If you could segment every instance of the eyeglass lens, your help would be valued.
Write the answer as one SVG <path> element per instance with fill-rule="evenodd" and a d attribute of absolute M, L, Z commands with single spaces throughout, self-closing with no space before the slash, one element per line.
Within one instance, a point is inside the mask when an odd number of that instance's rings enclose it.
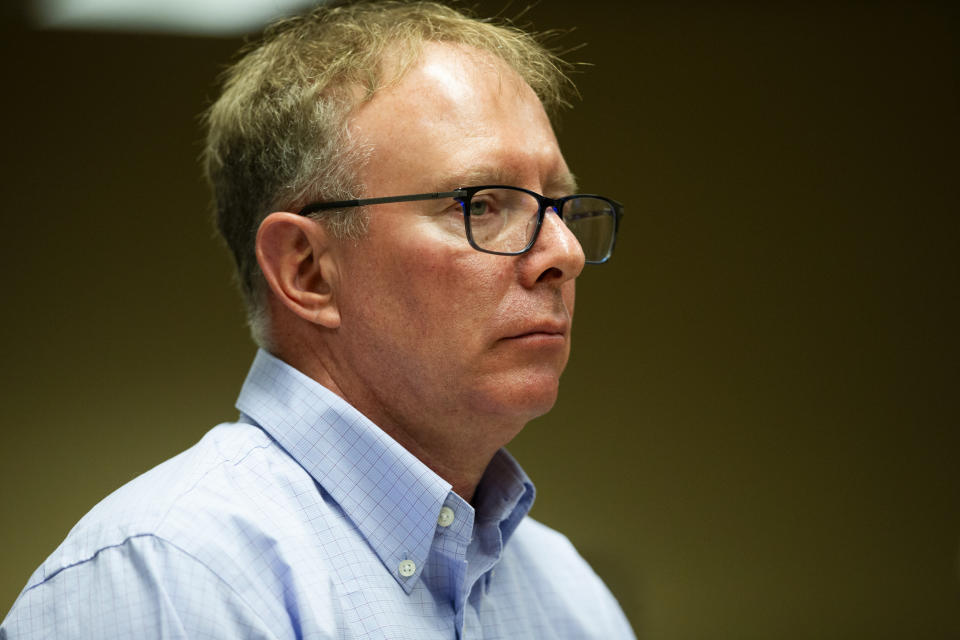
<path fill-rule="evenodd" d="M 563 208 L 563 217 L 567 225 L 581 244 L 587 261 L 598 262 L 608 258 L 613 248 L 616 228 L 616 215 L 612 204 L 602 199 L 587 196 L 570 199 L 566 202 Z"/>
<path fill-rule="evenodd" d="M 506 253 L 517 253 L 525 250 L 536 232 L 539 207 L 539 201 L 532 195 L 520 190 L 497 188 L 478 191 L 470 198 L 468 230 L 475 245 L 484 250 Z M 615 227 L 615 212 L 612 204 L 602 199 L 588 196 L 567 199 L 563 206 L 563 218 L 568 227 L 580 243 L 588 262 L 600 262 L 608 258 L 613 246 Z"/>

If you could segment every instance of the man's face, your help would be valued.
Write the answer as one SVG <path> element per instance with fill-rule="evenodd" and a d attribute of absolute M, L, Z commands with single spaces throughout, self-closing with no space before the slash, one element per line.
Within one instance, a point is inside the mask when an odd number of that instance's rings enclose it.
<path fill-rule="evenodd" d="M 548 213 L 532 251 L 518 257 L 480 253 L 468 245 L 461 213 L 452 199 L 431 201 L 371 206 L 369 232 L 361 240 L 338 245 L 340 280 L 337 297 L 341 319 L 337 374 L 346 397 L 377 423 L 417 431 L 418 438 L 484 437 L 470 426 L 484 425 L 491 439 L 503 438 L 503 429 L 515 429 L 552 408 L 569 352 L 575 280 L 585 261 L 577 241 L 554 212 Z M 518 186 L 554 197 L 568 194 L 574 185 L 541 102 L 516 73 L 484 53 L 449 45 L 427 44 L 419 63 L 396 84 L 389 86 L 360 108 L 351 121 L 353 133 L 372 148 L 372 157 L 360 174 L 368 197 L 447 191 L 463 186 L 498 184 Z"/>

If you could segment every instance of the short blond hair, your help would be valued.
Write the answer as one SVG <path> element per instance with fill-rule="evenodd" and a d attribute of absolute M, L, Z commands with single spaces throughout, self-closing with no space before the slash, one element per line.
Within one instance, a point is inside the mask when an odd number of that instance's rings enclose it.
<path fill-rule="evenodd" d="M 218 229 L 232 252 L 253 338 L 258 345 L 267 346 L 269 325 L 265 301 L 266 286 L 255 256 L 255 234 L 264 217 L 274 210 L 296 210 L 310 201 L 360 198 L 365 188 L 356 177 L 369 151 L 350 136 L 347 124 L 352 108 L 370 99 L 381 87 L 400 78 L 418 59 L 424 42 L 443 42 L 469 46 L 499 57 L 528 83 L 552 116 L 566 101 L 566 96 L 573 87 L 565 72 L 569 66 L 532 35 L 511 25 L 478 19 L 436 2 L 385 0 L 320 6 L 306 14 L 277 22 L 265 31 L 262 40 L 242 49 L 240 59 L 224 73 L 222 94 L 206 113 L 207 141 L 204 156 L 205 171 L 212 188 Z M 337 237 L 359 237 L 364 232 L 366 216 L 354 208 L 318 215 Z M 391 54 L 391 77 L 384 77 L 385 53 Z"/>

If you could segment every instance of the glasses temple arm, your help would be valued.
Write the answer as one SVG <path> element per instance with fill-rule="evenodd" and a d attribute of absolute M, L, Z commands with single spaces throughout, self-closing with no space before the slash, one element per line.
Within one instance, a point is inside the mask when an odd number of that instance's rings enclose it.
<path fill-rule="evenodd" d="M 308 215 L 312 213 L 328 210 L 372 205 L 399 202 L 418 201 L 450 197 L 455 198 L 463 197 L 467 194 L 465 190 L 461 189 L 455 191 L 447 192 L 425 193 L 409 195 L 372 198 L 327 202 L 320 202 L 309 204 L 299 211 L 298 215 Z"/>

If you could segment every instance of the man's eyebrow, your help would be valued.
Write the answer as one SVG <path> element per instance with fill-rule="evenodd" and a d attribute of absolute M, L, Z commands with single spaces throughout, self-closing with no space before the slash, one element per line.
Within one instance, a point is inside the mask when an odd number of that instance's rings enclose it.
<path fill-rule="evenodd" d="M 499 184 L 513 186 L 524 186 L 516 183 L 515 176 L 511 173 L 498 168 L 476 168 L 441 180 L 437 186 L 438 191 L 451 191 L 458 188 L 488 184 Z M 577 193 L 577 182 L 575 176 L 569 172 L 560 174 L 549 177 L 542 187 L 546 196 L 553 197 L 569 195 Z"/>
<path fill-rule="evenodd" d="M 555 195 L 560 196 L 572 195 L 578 192 L 578 185 L 575 177 L 571 172 L 566 172 L 547 181 L 544 187 L 545 191 L 545 195 L 551 196 Z"/>
<path fill-rule="evenodd" d="M 475 168 L 443 179 L 437 187 L 442 191 L 451 191 L 457 188 L 488 184 L 506 184 L 505 181 L 509 179 L 501 169 L 489 168 Z"/>

